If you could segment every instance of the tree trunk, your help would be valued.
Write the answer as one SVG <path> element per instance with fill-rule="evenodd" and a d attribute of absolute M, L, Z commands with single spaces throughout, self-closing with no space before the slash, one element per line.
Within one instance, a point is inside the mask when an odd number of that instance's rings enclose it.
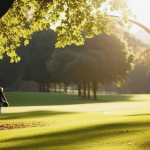
<path fill-rule="evenodd" d="M 111 86 L 109 86 L 109 92 L 111 95 Z"/>
<path fill-rule="evenodd" d="M 47 84 L 47 92 L 49 92 L 49 87 L 50 89 L 49 83 L 48 81 Z"/>
<path fill-rule="evenodd" d="M 49 83 L 49 90 L 50 94 L 52 92 L 51 89 L 52 91 L 51 84 L 52 83 Z"/>
<path fill-rule="evenodd" d="M 44 82 L 43 85 L 43 92 L 46 92 L 46 86 Z"/>
<path fill-rule="evenodd" d="M 97 83 L 95 79 L 93 79 L 93 99 L 96 100 L 97 100 Z"/>
<path fill-rule="evenodd" d="M 66 94 L 67 92 L 67 85 L 66 83 L 64 87 L 66 89 L 64 90 Z"/>
<path fill-rule="evenodd" d="M 42 92 L 44 92 L 44 83 L 42 83 Z"/>
<path fill-rule="evenodd" d="M 84 81 L 83 86 L 83 97 L 85 100 L 86 96 L 86 83 Z"/>
<path fill-rule="evenodd" d="M 54 83 L 54 93 L 56 93 L 56 83 Z"/>
<path fill-rule="evenodd" d="M 108 93 L 109 88 L 107 84 L 106 88 L 106 92 L 108 95 Z"/>
<path fill-rule="evenodd" d="M 59 88 L 60 90 L 60 94 L 61 92 L 61 82 Z"/>
<path fill-rule="evenodd" d="M 118 94 L 121 94 L 121 90 L 119 86 L 118 89 Z"/>
<path fill-rule="evenodd" d="M 82 96 L 81 89 L 81 84 L 78 84 L 78 96 L 81 97 Z"/>
<path fill-rule="evenodd" d="M 66 86 L 66 94 L 68 91 L 67 92 L 68 87 L 66 84 Z"/>
<path fill-rule="evenodd" d="M 72 92 L 74 95 L 74 85 L 73 83 Z"/>
<path fill-rule="evenodd" d="M 42 92 L 42 82 L 40 82 L 39 85 L 39 91 Z"/>
<path fill-rule="evenodd" d="M 90 84 L 89 81 L 87 85 L 88 91 L 88 97 L 86 98 L 91 99 L 90 94 Z"/>

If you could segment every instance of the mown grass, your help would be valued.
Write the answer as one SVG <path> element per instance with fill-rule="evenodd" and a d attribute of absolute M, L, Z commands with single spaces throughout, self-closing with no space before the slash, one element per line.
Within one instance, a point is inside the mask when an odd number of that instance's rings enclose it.
<path fill-rule="evenodd" d="M 149 95 L 98 95 L 98 100 L 93 100 L 91 95 L 91 100 L 83 99 L 74 94 L 55 93 L 39 93 L 21 92 L 5 92 L 6 97 L 8 100 L 11 106 L 35 106 L 54 105 L 63 105 L 76 104 L 80 104 L 97 103 L 101 103 L 126 102 L 134 102 L 138 100 L 139 103 L 140 99 L 142 101 L 147 100 L 149 97 Z"/>
<path fill-rule="evenodd" d="M 46 124 L 41 127 L 34 127 L 30 126 L 25 128 L 6 130 L 0 130 L 0 149 L 7 150 L 64 150 L 62 149 L 71 150 L 132 150 L 136 149 L 141 150 L 150 150 L 150 108 L 134 108 L 114 110 L 107 110 L 105 113 L 101 112 L 72 112 L 50 111 L 37 111 L 18 113 L 12 113 L 2 114 L 0 124 L 5 124 L 12 123 L 16 124 L 20 122 L 42 122 Z M 124 101 L 128 102 L 129 108 L 131 103 L 139 103 L 139 106 L 142 100 L 149 103 L 148 99 L 149 95 L 144 99 L 141 98 L 144 96 L 138 95 L 113 95 L 115 96 L 107 95 L 103 95 L 103 99 L 100 99 L 99 102 L 107 100 L 106 104 L 110 106 L 112 97 L 113 101 L 116 105 L 122 105 L 123 100 Z M 84 101 L 84 103 L 91 103 L 88 101 L 80 99 L 75 95 L 65 95 L 65 94 L 60 96 L 60 99 L 63 99 L 65 104 L 76 104 L 79 101 Z M 14 102 L 14 106 L 18 106 L 21 105 L 22 97 L 20 92 L 19 96 L 15 93 L 11 93 L 15 95 L 21 98 L 12 100 Z M 6 93 L 7 98 L 11 101 L 9 95 L 10 93 Z M 32 105 L 37 103 L 32 99 Z M 57 98 L 57 93 L 56 95 L 52 95 L 52 99 L 56 96 Z M 41 96 L 36 96 L 35 101 L 40 97 Z M 49 106 L 51 102 L 47 102 Z M 27 98 L 28 94 L 24 96 Z M 61 105 L 61 100 L 57 99 L 59 100 Z M 77 102 L 74 102 L 76 98 Z M 47 100 L 50 99 L 50 96 Z M 82 102 L 78 104 L 82 104 Z"/>

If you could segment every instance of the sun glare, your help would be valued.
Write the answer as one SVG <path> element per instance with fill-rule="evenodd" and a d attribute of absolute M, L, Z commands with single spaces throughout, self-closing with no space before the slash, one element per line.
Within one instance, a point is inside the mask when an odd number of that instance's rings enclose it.
<path fill-rule="evenodd" d="M 150 4 L 150 0 L 128 0 L 128 5 L 132 11 L 137 17 L 136 21 L 142 24 L 148 28 L 150 29 L 150 20 L 148 16 L 150 13 L 150 8 L 149 10 Z M 140 30 L 141 30 L 141 28 L 135 25 L 133 25 L 133 26 L 130 31 L 130 32 L 134 33 Z"/>
<path fill-rule="evenodd" d="M 132 10 L 133 14 L 137 16 L 137 19 L 135 19 L 131 18 L 131 19 L 136 21 L 150 29 L 150 19 L 147 17 L 150 13 L 150 8 L 149 10 L 150 4 L 150 0 L 128 0 L 128 2 L 127 2 L 130 9 Z M 138 26 L 134 24 L 132 24 L 132 28 L 130 30 L 131 33 L 135 33 L 139 31 L 140 30 L 141 30 L 143 29 Z M 100 9 L 99 9 L 100 11 L 104 10 L 104 9 L 109 7 L 109 1 L 108 1 L 104 3 L 103 3 Z M 60 22 L 59 20 L 55 25 L 51 25 L 51 28 L 55 30 L 56 27 L 59 26 Z M 115 15 L 119 16 L 121 15 L 117 12 L 109 12 L 110 15 Z M 60 15 L 64 18 L 65 15 L 63 14 Z M 95 13 L 95 11 L 91 12 L 94 13 Z"/>

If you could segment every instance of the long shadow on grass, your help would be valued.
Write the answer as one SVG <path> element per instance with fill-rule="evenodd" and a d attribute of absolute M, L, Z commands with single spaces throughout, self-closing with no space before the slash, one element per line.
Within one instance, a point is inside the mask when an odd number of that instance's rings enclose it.
<path fill-rule="evenodd" d="M 139 100 L 135 100 L 135 99 L 134 95 L 98 95 L 98 100 L 92 100 L 94 99 L 89 100 L 83 99 L 82 98 L 77 96 L 78 95 L 70 94 L 50 93 L 30 93 L 12 92 L 6 92 L 5 94 L 7 98 L 9 103 L 10 103 L 10 106 L 37 106 L 54 105 L 63 105 L 78 104 L 82 104 L 99 103 L 117 102 L 122 102 L 129 101 L 127 102 L 143 101 L 143 99 Z"/>
<path fill-rule="evenodd" d="M 73 112 L 62 112 L 48 111 L 30 111 L 32 112 L 18 113 L 4 114 L 1 115 L 0 120 L 6 120 L 10 119 L 8 120 L 17 119 L 21 119 L 32 118 L 47 117 L 53 116 L 56 115 L 54 116 L 58 115 L 73 114 Z"/>
<path fill-rule="evenodd" d="M 137 122 L 129 122 L 127 123 L 117 123 L 102 125 L 98 124 L 96 125 L 86 126 L 86 127 L 82 125 L 80 128 L 59 131 L 54 132 L 42 133 L 38 135 L 20 137 L 8 139 L 1 141 L 2 143 L 7 142 L 19 142 L 22 144 L 18 146 L 11 146 L 10 144 L 9 148 L 3 148 L 3 150 L 9 149 L 10 150 L 25 150 L 30 149 L 34 150 L 38 148 L 39 149 L 51 150 L 52 149 L 60 150 L 64 148 L 70 150 L 70 147 L 78 147 L 78 145 L 80 150 L 82 144 L 82 149 L 84 149 L 84 145 L 86 148 L 86 145 L 96 143 L 100 146 L 108 146 L 108 148 L 111 144 L 113 145 L 118 142 L 118 139 L 123 138 L 123 143 L 120 142 L 120 145 L 118 145 L 118 147 L 129 142 L 128 136 L 131 135 L 138 133 L 143 133 L 143 129 L 146 130 L 149 128 L 150 123 L 148 122 L 142 122 L 137 124 Z M 130 149 L 133 146 L 133 149 L 135 145 L 132 145 L 134 144 L 130 145 Z M 135 139 L 140 141 L 140 136 L 139 139 Z M 109 141 L 109 146 L 108 144 Z"/>

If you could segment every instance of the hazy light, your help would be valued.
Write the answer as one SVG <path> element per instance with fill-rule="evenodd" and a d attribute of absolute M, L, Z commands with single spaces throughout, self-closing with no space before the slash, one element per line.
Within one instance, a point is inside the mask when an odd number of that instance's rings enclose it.
<path fill-rule="evenodd" d="M 149 17 L 150 11 L 150 0 L 128 0 L 128 5 L 132 11 L 137 17 L 136 21 L 142 24 L 148 28 L 150 29 L 150 21 Z M 134 33 L 140 30 L 141 30 L 141 28 L 135 25 L 133 25 L 133 26 L 130 30 L 130 32 Z"/>

